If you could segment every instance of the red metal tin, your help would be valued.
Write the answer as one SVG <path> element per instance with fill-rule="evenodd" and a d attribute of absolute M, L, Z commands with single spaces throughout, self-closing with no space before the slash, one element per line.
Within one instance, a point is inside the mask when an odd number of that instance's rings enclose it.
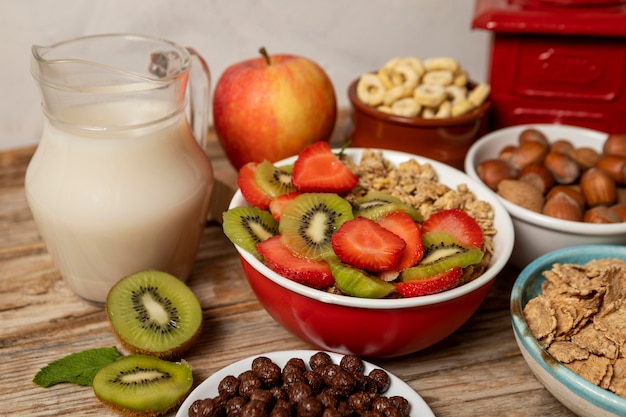
<path fill-rule="evenodd" d="M 495 129 L 507 126 L 529 123 L 560 123 L 581 126 L 611 132 L 626 132 L 626 1 L 608 0 L 477 0 L 472 28 L 493 31 L 491 49 L 489 80 L 491 86 L 492 114 L 491 127 Z"/>

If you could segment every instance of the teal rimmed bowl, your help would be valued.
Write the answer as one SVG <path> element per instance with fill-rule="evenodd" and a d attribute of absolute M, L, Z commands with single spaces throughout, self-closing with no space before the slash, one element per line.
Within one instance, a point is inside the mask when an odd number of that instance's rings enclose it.
<path fill-rule="evenodd" d="M 593 259 L 608 258 L 618 258 L 626 261 L 626 246 L 610 245 L 582 245 L 555 250 L 536 259 L 520 272 L 512 290 L 510 302 L 513 329 L 518 346 L 526 362 L 535 376 L 556 399 L 573 412 L 582 417 L 626 416 L 626 399 L 593 384 L 570 370 L 551 356 L 534 338 L 523 315 L 523 309 L 528 301 L 541 293 L 541 286 L 545 279 L 543 272 L 552 268 L 554 263 L 566 263 L 583 264 Z"/>

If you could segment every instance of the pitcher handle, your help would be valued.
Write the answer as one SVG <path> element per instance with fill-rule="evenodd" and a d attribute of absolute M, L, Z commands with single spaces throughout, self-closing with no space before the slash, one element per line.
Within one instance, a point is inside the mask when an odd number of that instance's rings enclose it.
<path fill-rule="evenodd" d="M 207 152 L 207 140 L 209 124 L 211 79 L 209 67 L 203 57 L 194 48 L 186 47 L 193 61 L 192 62 L 189 78 L 188 88 L 190 104 L 189 109 L 189 120 L 192 131 L 196 139 L 204 151 Z M 197 66 L 193 65 L 195 63 L 199 64 Z"/>

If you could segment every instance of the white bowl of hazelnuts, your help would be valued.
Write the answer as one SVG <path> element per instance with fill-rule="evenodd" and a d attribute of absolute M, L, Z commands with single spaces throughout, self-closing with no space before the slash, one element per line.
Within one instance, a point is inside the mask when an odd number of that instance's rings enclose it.
<path fill-rule="evenodd" d="M 465 158 L 465 171 L 471 177 L 484 183 L 496 193 L 512 217 L 515 231 L 515 244 L 510 263 L 521 269 L 539 256 L 560 248 L 586 244 L 611 244 L 626 245 L 626 134 L 609 134 L 581 127 L 556 124 L 529 124 L 504 128 L 487 134 L 472 145 Z"/>

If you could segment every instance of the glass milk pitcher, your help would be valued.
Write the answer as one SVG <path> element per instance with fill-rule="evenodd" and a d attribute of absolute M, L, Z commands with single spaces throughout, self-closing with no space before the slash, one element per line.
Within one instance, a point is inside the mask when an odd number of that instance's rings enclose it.
<path fill-rule="evenodd" d="M 127 34 L 111 34 L 77 38 L 47 47 L 32 46 L 31 72 L 39 87 L 44 118 L 41 140 L 26 172 L 25 184 L 27 199 L 39 231 L 61 275 L 74 292 L 89 302 L 102 305 L 112 284 L 125 276 L 141 270 L 154 269 L 168 272 L 186 281 L 194 262 L 207 216 L 210 195 L 214 181 L 212 166 L 201 144 L 206 140 L 210 84 L 209 68 L 197 53 L 161 39 Z"/>

